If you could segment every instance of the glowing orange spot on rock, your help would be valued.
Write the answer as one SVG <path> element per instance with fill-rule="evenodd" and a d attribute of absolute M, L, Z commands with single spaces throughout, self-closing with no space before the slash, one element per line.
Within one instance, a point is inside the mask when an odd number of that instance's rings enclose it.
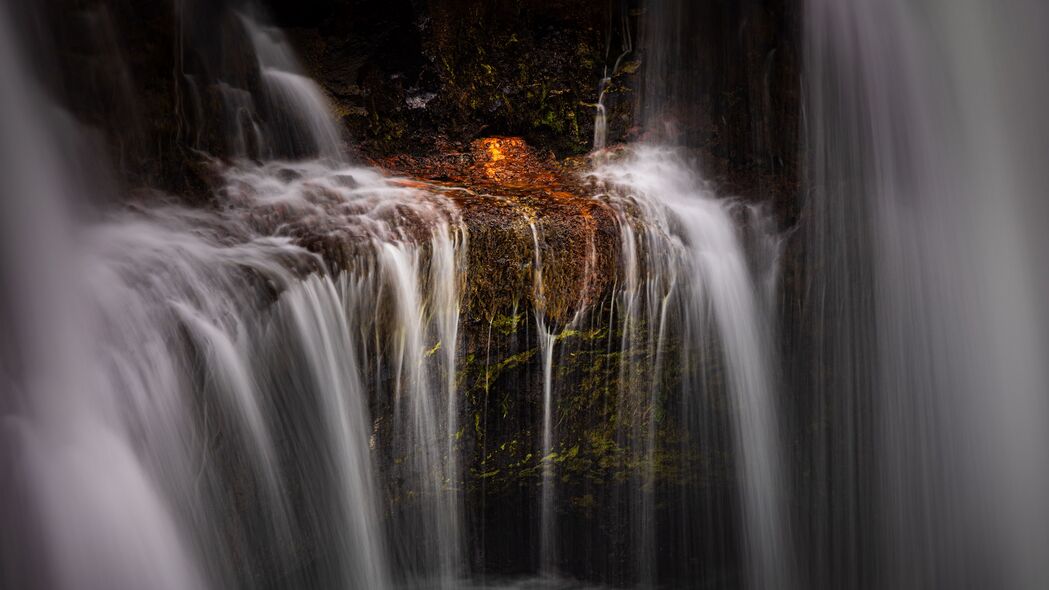
<path fill-rule="evenodd" d="M 548 186 L 556 182 L 549 168 L 550 163 L 538 157 L 521 137 L 504 137 L 494 136 L 473 141 L 472 149 L 476 159 L 476 170 L 486 181 L 498 183 L 505 186 L 532 187 Z"/>
<path fill-rule="evenodd" d="M 490 179 L 499 179 L 506 174 L 508 168 L 513 168 L 516 162 L 514 156 L 519 155 L 526 148 L 523 140 L 516 138 L 489 137 L 479 141 L 484 151 L 486 159 L 483 165 L 484 175 Z"/>

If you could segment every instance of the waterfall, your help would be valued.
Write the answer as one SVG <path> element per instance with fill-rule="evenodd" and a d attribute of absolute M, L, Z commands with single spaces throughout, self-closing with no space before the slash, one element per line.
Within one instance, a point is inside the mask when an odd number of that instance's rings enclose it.
<path fill-rule="evenodd" d="M 304 345 L 303 361 L 321 400 L 328 426 L 332 456 L 323 472 L 335 472 L 336 508 L 348 524 L 331 531 L 340 537 L 340 562 L 346 584 L 380 588 L 393 580 L 423 586 L 448 585 L 461 574 L 459 473 L 454 442 L 459 423 L 454 379 L 458 323 L 458 288 L 463 243 L 454 227 L 454 212 L 445 204 L 428 201 L 426 195 L 392 185 L 372 169 L 333 166 L 325 161 L 232 168 L 228 173 L 229 193 L 279 209 L 275 222 L 282 223 L 296 207 L 311 226 L 324 225 L 337 234 L 346 231 L 358 244 L 342 254 L 347 268 L 335 278 L 316 274 L 281 298 Z M 372 404 L 393 422 L 373 425 L 366 417 Z M 386 511 L 390 521 L 380 525 L 377 515 Z M 417 226 L 428 227 L 427 234 L 414 234 Z M 368 447 L 381 449 L 378 459 Z M 380 497 L 388 498 L 382 511 Z"/>
<path fill-rule="evenodd" d="M 240 15 L 240 19 L 250 39 L 256 55 L 265 87 L 263 98 L 267 103 L 272 117 L 270 144 L 280 148 L 273 153 L 280 154 L 309 154 L 334 160 L 341 159 L 344 151 L 340 132 L 332 116 L 327 101 L 318 85 L 312 80 L 301 73 L 302 69 L 283 34 L 279 29 L 261 26 L 256 20 L 246 15 Z"/>
<path fill-rule="evenodd" d="M 372 458 L 368 454 L 368 432 L 366 386 L 356 355 L 358 346 L 352 336 L 348 304 L 353 289 L 344 278 L 337 286 L 330 278 L 314 275 L 290 289 L 281 300 L 273 334 L 275 345 L 289 335 L 291 342 L 297 342 L 301 352 L 289 373 L 302 381 L 306 388 L 302 393 L 312 392 L 322 416 L 326 436 L 317 448 L 327 451 L 318 458 L 318 475 L 327 474 L 336 493 L 330 513 L 315 514 L 315 518 L 336 517 L 331 530 L 324 531 L 331 536 L 333 550 L 328 583 L 365 587 L 388 588 L 391 584 L 388 558 L 379 540 L 384 536 L 377 517 L 379 505 Z M 326 505 L 319 497 L 312 506 L 322 507 Z"/>
<path fill-rule="evenodd" d="M 424 326 L 417 259 L 405 244 L 378 242 L 380 250 L 361 254 L 361 275 L 316 273 L 321 260 L 284 238 L 258 236 L 235 209 L 224 215 L 172 206 L 127 213 L 87 230 L 84 246 L 89 325 L 98 324 L 95 352 L 85 354 L 82 385 L 95 381 L 121 410 L 102 422 L 146 439 L 124 450 L 129 470 L 140 461 L 145 532 L 166 535 L 159 559 L 197 582 L 170 575 L 174 587 L 223 586 L 265 575 L 295 578 L 280 565 L 294 560 L 285 539 L 308 540 L 323 557 L 314 575 L 332 585 L 390 588 L 393 576 L 380 515 L 379 477 L 370 447 L 369 391 L 376 381 L 365 365 L 370 358 L 387 359 L 398 368 L 395 394 L 405 398 L 404 421 L 392 436 L 408 441 L 408 450 L 426 449 L 404 474 L 420 492 L 419 506 L 404 509 L 423 515 L 404 530 L 428 530 L 423 539 L 411 540 L 388 533 L 407 561 L 442 579 L 454 574 L 457 527 L 440 451 L 449 445 L 433 418 L 437 414 L 422 372 L 428 345 L 414 329 Z M 280 193 L 283 207 L 314 207 L 278 178 L 255 169 L 230 173 L 240 192 L 247 177 L 269 192 L 253 196 L 262 203 Z M 91 484 L 54 478 L 84 476 L 57 457 L 39 464 L 46 456 L 25 458 L 48 481 L 73 490 Z M 380 331 L 374 311 L 385 289 L 398 290 L 390 318 L 400 329 Z M 124 482 L 127 495 L 137 489 L 110 459 L 95 466 L 106 481 Z M 365 184 L 369 171 L 302 164 L 300 173 L 354 174 Z M 374 335 L 392 334 L 391 351 L 373 356 L 364 354 Z M 114 555 L 93 568 L 126 566 L 133 549 L 116 547 Z M 435 251 L 453 249 L 448 227 L 436 224 Z M 338 204 L 362 207 L 369 190 L 357 187 Z M 78 425 L 90 419 L 65 403 L 61 413 Z M 51 445 L 29 429 L 35 455 Z M 239 500 L 228 491 L 243 486 L 259 491 Z M 70 543 L 68 523 L 56 523 L 61 542 Z M 359 210 L 375 231 L 385 231 L 384 223 Z M 91 554 L 79 545 L 64 548 L 78 559 Z M 273 571 L 258 570 L 258 559 L 274 559 Z M 109 434 L 106 453 L 108 458 L 121 438 Z M 103 571 L 106 580 L 137 573 Z M 273 441 L 280 438 L 288 456 L 280 457 Z M 374 190 L 390 190 L 376 174 Z M 381 209 L 394 195 L 388 194 L 375 201 Z M 433 305 L 454 305 L 454 294 Z M 181 538 L 187 549 L 167 547 Z M 94 530 L 103 523 L 84 523 L 84 530 Z M 439 330 L 440 336 L 454 343 L 454 335 Z M 62 514 L 53 506 L 41 509 L 52 515 Z M 230 523 L 228 513 L 245 515 Z M 270 288 L 281 294 L 269 302 Z M 99 499 L 113 495 L 102 487 Z M 440 272 L 440 281 L 456 280 Z M 173 560 L 185 552 L 182 566 Z M 326 177 L 306 177 L 316 184 Z"/>
<path fill-rule="evenodd" d="M 10 517 L 3 545 L 4 580 L 18 586 L 32 586 L 45 571 L 52 588 L 208 588 L 270 583 L 382 589 L 401 584 L 449 586 L 460 574 L 460 467 L 455 459 L 459 412 L 455 382 L 460 274 L 465 243 L 450 203 L 391 182 L 374 170 L 346 164 L 340 136 L 315 85 L 301 75 L 281 35 L 243 16 L 263 78 L 267 120 L 257 114 L 260 98 L 225 81 L 215 83 L 230 112 L 235 156 L 309 155 L 318 159 L 217 164 L 216 208 L 190 208 L 161 194 L 136 204 L 74 216 L 78 193 L 117 189 L 83 182 L 72 171 L 92 165 L 90 153 L 65 154 L 56 143 L 79 133 L 69 117 L 38 95 L 3 25 L 4 128 L 19 129 L 17 146 L 5 141 L 3 155 L 5 191 L 4 219 L 12 224 L 3 253 L 30 252 L 4 261 L 4 315 L 20 319 L 4 344 L 3 467 L 19 484 L 3 496 L 32 508 Z M 308 234 L 326 236 L 325 259 L 300 245 Z M 394 424 L 374 422 L 371 411 L 393 401 Z M 386 456 L 401 459 L 394 473 L 385 470 Z M 382 493 L 387 485 L 403 486 L 404 495 Z"/>
<path fill-rule="evenodd" d="M 718 357 L 727 370 L 727 389 L 742 508 L 744 569 L 751 587 L 788 587 L 791 579 L 783 461 L 780 453 L 779 428 L 773 388 L 768 309 L 727 201 L 718 199 L 674 149 L 640 146 L 620 160 L 599 164 L 592 174 L 607 189 L 607 197 L 620 216 L 624 239 L 625 281 L 621 291 L 626 317 L 625 339 L 641 326 L 646 326 L 649 368 L 656 375 L 666 360 L 669 325 L 679 328 L 683 350 L 673 362 L 704 371 L 707 343 L 713 338 L 722 345 Z M 699 410 L 714 399 L 707 387 L 686 383 L 681 387 L 686 406 Z M 661 405 L 655 384 L 650 383 L 639 392 L 626 391 L 619 395 L 647 395 L 651 413 Z M 653 452 L 653 424 L 638 423 L 632 428 L 648 432 L 647 453 Z M 654 515 L 641 513 L 637 517 L 642 524 L 654 522 Z M 642 548 L 641 555 L 654 551 Z M 701 429 L 711 425 L 698 422 Z M 641 572 L 652 564 L 642 564 Z"/>
<path fill-rule="evenodd" d="M 554 424 L 553 371 L 556 336 L 550 332 L 540 319 L 538 325 L 543 384 L 542 393 L 542 438 L 541 442 L 542 462 L 542 486 L 540 502 L 539 565 L 540 573 L 545 576 L 553 576 L 556 572 L 557 549 L 554 504 L 556 488 L 555 453 L 553 428 Z"/>
<path fill-rule="evenodd" d="M 5 131 L 0 143 L 0 175 L 3 192 L 3 257 L 0 261 L 2 314 L 8 321 L 3 344 L 3 372 L 0 402 L 4 417 L 1 435 L 5 477 L 2 542 L 5 585 L 31 587 L 46 565 L 47 582 L 57 587 L 104 588 L 112 586 L 170 588 L 196 587 L 203 580 L 184 531 L 137 450 L 134 435 L 121 420 L 119 399 L 106 387 L 105 376 L 91 369 L 98 349 L 90 334 L 92 317 L 86 315 L 82 295 L 86 288 L 75 271 L 80 260 L 71 201 L 81 190 L 66 171 L 57 136 L 76 133 L 73 123 L 48 101 L 24 68 L 5 6 L 0 6 L 0 115 Z M 105 543 L 98 543 L 97 532 L 105 531 Z M 45 563 L 38 552 L 51 556 Z"/>
<path fill-rule="evenodd" d="M 746 585 L 755 588 L 788 588 L 793 580 L 790 530 L 786 496 L 787 476 L 774 383 L 774 350 L 772 344 L 772 292 L 777 265 L 766 256 L 764 268 L 749 256 L 730 201 L 719 200 L 680 151 L 669 147 L 682 140 L 681 120 L 700 91 L 686 73 L 695 41 L 688 35 L 696 8 L 680 0 L 653 3 L 642 18 L 639 48 L 645 67 L 639 92 L 639 119 L 652 143 L 632 148 L 623 156 L 596 154 L 593 176 L 604 188 L 621 224 L 622 283 L 618 290 L 618 303 L 624 319 L 621 349 L 628 350 L 632 339 L 645 338 L 643 362 L 623 364 L 620 383 L 630 383 L 626 373 L 660 375 L 664 363 L 682 363 L 702 374 L 698 382 L 682 384 L 689 427 L 706 440 L 704 451 L 713 454 L 720 443 L 717 437 L 705 438 L 713 420 L 730 420 L 740 499 L 742 569 Z M 648 471 L 634 491 L 631 512 L 638 543 L 637 568 L 642 584 L 656 584 L 653 473 L 656 449 L 656 413 L 662 405 L 658 382 L 652 376 L 646 385 L 629 385 L 620 394 L 620 405 L 628 414 L 645 394 L 649 415 L 634 418 L 628 435 L 647 457 Z M 720 350 L 712 354 L 725 366 L 731 417 L 713 416 L 706 404 L 716 404 L 715 386 L 703 375 L 712 361 L 709 341 L 720 343 Z M 670 324 L 676 327 L 683 349 L 672 362 L 667 359 Z M 603 103 L 599 100 L 594 150 L 604 148 L 605 124 Z M 684 499 L 681 510 L 690 511 L 711 500 Z M 608 83 L 607 77 L 600 82 L 601 98 Z"/>
<path fill-rule="evenodd" d="M 811 1 L 805 2 L 805 149 L 808 165 L 805 231 L 810 296 L 803 330 L 811 330 L 812 377 L 802 382 L 813 418 L 826 425 L 825 433 L 810 440 L 803 469 L 813 473 L 804 493 L 815 510 L 805 516 L 810 584 L 819 587 L 1042 587 L 1048 582 L 1049 522 L 1045 500 L 1049 482 L 1043 454 L 1048 442 L 1045 314 L 1038 303 L 1046 294 L 1035 233 L 1043 231 L 1045 168 L 1031 156 L 1045 151 L 1044 101 L 1049 83 L 1038 57 L 1046 51 L 1039 25 L 1049 14 L 1035 3 Z"/>
<path fill-rule="evenodd" d="M 236 47 L 252 58 L 251 63 L 240 63 L 226 55 L 211 58 L 221 63 L 222 69 L 209 74 L 215 78 L 210 85 L 221 99 L 220 121 L 223 132 L 221 139 L 233 157 L 261 161 L 286 158 L 317 158 L 332 162 L 345 162 L 344 136 L 333 116 L 329 101 L 318 84 L 306 76 L 286 37 L 280 29 L 262 24 L 259 17 L 251 13 L 229 13 L 227 29 L 235 29 L 244 37 L 247 47 Z M 187 74 L 187 92 L 197 136 L 216 122 L 207 120 L 203 107 L 207 102 L 207 89 L 197 80 Z"/>
<path fill-rule="evenodd" d="M 465 535 L 469 435 L 462 416 L 470 400 L 460 391 L 461 307 L 468 240 L 456 201 L 430 186 L 392 178 L 348 160 L 342 134 L 319 87 L 305 75 L 283 34 L 259 17 L 218 7 L 234 50 L 217 70 L 183 76 L 189 138 L 224 155 L 198 154 L 206 195 L 174 195 L 85 180 L 76 173 L 100 165 L 99 155 L 56 147 L 86 133 L 40 91 L 14 51 L 5 54 L 5 116 L 23 141 L 4 147 L 3 163 L 11 194 L 44 195 L 5 203 L 4 314 L 19 320 L 4 346 L 4 466 L 19 484 L 4 492 L 13 524 L 3 537 L 4 582 L 32 587 L 44 570 L 52 587 L 218 588 L 261 585 L 346 588 L 455 588 L 467 585 L 478 550 Z M 713 580 L 743 552 L 751 586 L 783 586 L 784 537 L 771 377 L 765 268 L 749 258 L 736 204 L 717 198 L 675 149 L 639 146 L 598 162 L 592 175 L 619 221 L 623 263 L 608 317 L 622 322 L 622 332 L 608 331 L 610 366 L 615 367 L 614 440 L 583 441 L 608 446 L 615 512 L 627 514 L 623 545 L 632 551 L 621 580 L 657 586 L 664 534 L 678 556 L 710 548 Z M 604 308 L 581 292 L 566 319 L 555 310 L 564 230 L 526 213 L 535 255 L 530 268 L 538 372 L 542 384 L 531 450 L 514 469 L 534 470 L 535 490 L 519 496 L 538 505 L 537 547 L 529 556 L 544 586 L 567 587 L 572 522 L 564 520 L 566 502 L 594 503 L 593 493 L 576 496 L 580 424 L 563 424 L 565 400 L 583 404 L 565 376 L 581 352 L 572 341 Z M 738 497 L 685 484 L 686 491 L 665 489 L 664 462 L 674 454 L 718 457 L 697 479 L 738 480 Z M 584 216 L 587 243 L 582 275 L 590 281 L 598 266 L 596 221 Z M 681 410 L 684 435 L 677 448 L 663 446 L 667 416 Z M 709 511 L 743 523 L 744 533 L 705 530 Z M 623 50 L 601 83 L 599 105 L 632 45 L 625 22 Z M 681 515 L 683 534 L 659 512 L 664 499 Z M 192 52 L 199 33 L 180 38 L 178 50 Z M 6 255 L 32 245 L 27 258 Z M 556 265 L 546 278 L 547 252 Z"/>
<path fill-rule="evenodd" d="M 404 514 L 400 551 L 404 551 L 403 567 L 410 570 L 422 567 L 414 576 L 433 584 L 437 581 L 447 583 L 457 572 L 459 558 L 457 520 L 459 512 L 453 499 L 455 480 L 448 480 L 453 465 L 451 456 L 442 455 L 453 448 L 450 438 L 458 427 L 457 419 L 450 415 L 441 421 L 442 411 L 455 408 L 439 406 L 440 392 L 448 399 L 450 393 L 441 391 L 447 382 L 431 380 L 426 369 L 426 357 L 439 346 L 455 349 L 456 314 L 451 316 L 451 321 L 440 322 L 433 334 L 425 334 L 429 321 L 422 314 L 427 310 L 420 299 L 425 291 L 419 287 L 419 252 L 386 244 L 382 255 L 386 287 L 392 291 L 395 318 L 392 357 L 394 380 L 395 416 L 404 422 L 392 434 L 391 444 L 396 446 L 405 465 L 409 466 L 409 491 L 421 495 L 420 506 Z M 435 274 L 430 293 L 435 296 L 447 291 L 455 279 L 454 268 L 445 267 L 445 273 Z M 452 245 L 450 240 L 434 238 L 434 257 L 449 258 Z M 445 370 L 454 374 L 455 368 L 453 355 Z M 442 301 L 435 299 L 434 304 L 456 305 L 454 299 Z M 449 313 L 438 308 L 433 313 Z"/>
<path fill-rule="evenodd" d="M 656 0 L 477 9 L 468 20 L 496 24 L 526 22 L 492 45 L 450 26 L 442 3 L 404 2 L 347 13 L 361 3 L 315 2 L 286 34 L 251 0 L 184 0 L 158 7 L 100 1 L 0 3 L 0 558 L 0 587 L 115 589 L 323 588 L 392 590 L 643 588 L 1041 588 L 1049 585 L 1049 392 L 1046 238 L 1049 139 L 1046 7 L 1021 0 L 781 0 L 741 3 Z M 543 71 L 541 83 L 516 58 L 537 42 L 556 68 L 590 67 L 598 89 Z M 548 156 L 548 149 L 578 149 L 580 109 L 596 108 L 590 158 Z M 794 116 L 801 118 L 799 189 L 792 168 Z M 412 178 L 397 177 L 349 157 L 358 151 Z M 804 93 L 798 106 L 775 95 L 793 82 Z M 388 154 L 421 130 L 418 152 Z M 607 46 L 594 48 L 608 6 Z M 625 131 L 639 142 L 609 147 Z M 302 64 L 323 68 L 317 83 Z M 355 146 L 344 127 L 365 135 Z"/>

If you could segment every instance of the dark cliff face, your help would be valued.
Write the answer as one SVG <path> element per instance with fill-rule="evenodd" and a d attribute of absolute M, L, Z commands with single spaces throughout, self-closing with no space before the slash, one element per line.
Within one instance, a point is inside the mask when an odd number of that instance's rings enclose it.
<path fill-rule="evenodd" d="M 699 150 L 707 173 L 729 191 L 761 198 L 773 196 L 786 221 L 795 217 L 799 83 L 797 6 L 788 0 L 712 1 L 688 3 L 674 32 L 652 27 L 652 9 L 637 0 L 586 0 L 487 2 L 475 0 L 392 1 L 331 0 L 315 2 L 309 19 L 281 0 L 270 0 L 269 4 L 281 23 L 292 28 L 307 67 L 330 93 L 361 154 L 372 157 L 403 153 L 418 155 L 461 150 L 472 140 L 489 135 L 519 135 L 536 149 L 563 157 L 591 150 L 601 77 L 611 75 L 605 94 L 609 143 L 649 138 L 652 129 L 642 121 L 641 91 L 663 95 L 672 105 L 678 140 Z M 654 70 L 651 38 L 671 34 L 681 36 L 669 83 Z"/>
<path fill-rule="evenodd" d="M 420 154 L 460 149 L 472 140 L 487 135 L 516 135 L 562 156 L 588 151 L 592 138 L 597 86 L 605 57 L 605 36 L 609 10 L 605 2 L 484 2 L 453 0 L 432 0 L 428 2 L 397 1 L 389 3 L 350 1 L 333 3 L 326 17 L 297 28 L 292 34 L 301 47 L 306 65 L 339 104 L 339 113 L 361 151 L 367 155 Z"/>
<path fill-rule="evenodd" d="M 652 125 L 643 123 L 639 95 L 653 91 L 665 94 L 681 142 L 696 149 L 707 175 L 727 192 L 774 202 L 786 225 L 796 219 L 799 78 L 797 4 L 790 0 L 710 1 L 689 3 L 676 34 L 682 38 L 671 85 L 658 81 L 646 39 L 666 33 L 652 28 L 652 9 L 638 0 L 580 0 L 487 2 L 482 0 L 311 0 L 301 2 L 266 0 L 262 17 L 287 30 L 308 73 L 319 82 L 348 133 L 351 151 L 368 160 L 399 154 L 424 155 L 466 151 L 471 141 L 493 135 L 522 137 L 536 151 L 562 158 L 591 150 L 600 79 L 608 73 L 612 79 L 605 92 L 609 144 L 649 137 Z M 133 185 L 152 185 L 182 193 L 202 191 L 195 164 L 203 152 L 223 157 L 229 149 L 222 139 L 216 82 L 234 74 L 243 88 L 258 84 L 258 68 L 244 46 L 235 11 L 258 11 L 247 3 L 186 0 L 179 2 L 141 3 L 112 0 L 50 0 L 36 7 L 36 29 L 49 32 L 62 52 L 49 81 L 79 117 L 103 131 L 117 165 Z"/>

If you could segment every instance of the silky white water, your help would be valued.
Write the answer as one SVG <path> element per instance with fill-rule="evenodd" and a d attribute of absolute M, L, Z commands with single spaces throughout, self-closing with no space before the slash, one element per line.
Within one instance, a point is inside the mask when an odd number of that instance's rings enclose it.
<path fill-rule="evenodd" d="M 718 199 L 675 149 L 640 145 L 615 159 L 598 163 L 591 176 L 608 192 L 606 198 L 619 214 L 622 236 L 624 281 L 619 293 L 626 318 L 625 339 L 640 325 L 647 327 L 647 362 L 657 375 L 662 363 L 672 362 L 700 368 L 711 336 L 722 345 L 718 354 L 727 369 L 727 391 L 732 410 L 732 427 L 742 508 L 743 548 L 748 584 L 754 587 L 785 587 L 790 584 L 789 527 L 783 490 L 786 484 L 773 383 L 769 300 L 760 285 L 770 279 L 756 273 L 747 253 L 729 201 Z M 668 322 L 677 325 L 685 341 L 681 356 L 669 362 L 664 351 Z M 685 384 L 680 394 L 699 407 L 703 388 Z M 655 383 L 644 390 L 619 395 L 644 395 L 657 406 Z M 654 426 L 637 424 L 632 428 L 649 430 L 649 452 L 653 451 Z M 640 571 L 652 581 L 651 563 L 640 563 Z M 648 537 L 650 552 L 655 534 L 641 526 L 642 538 Z M 654 517 L 641 511 L 638 523 L 651 523 Z M 774 273 L 774 264 L 761 269 L 762 273 Z"/>
<path fill-rule="evenodd" d="M 688 78 L 686 68 L 692 47 L 693 5 L 676 0 L 651 3 L 641 21 L 638 45 L 645 65 L 637 103 L 638 120 L 650 143 L 625 148 L 624 153 L 602 153 L 608 137 L 603 100 L 608 78 L 601 79 L 595 128 L 593 177 L 616 212 L 620 228 L 621 275 L 615 303 L 623 319 L 621 350 L 642 339 L 644 356 L 621 365 L 620 413 L 636 417 L 621 427 L 623 440 L 641 441 L 648 469 L 632 492 L 629 510 L 637 545 L 636 555 L 639 584 L 648 587 L 657 584 L 656 553 L 661 531 L 655 530 L 655 473 L 659 408 L 669 403 L 661 399 L 658 378 L 666 366 L 685 367 L 687 376 L 680 385 L 682 417 L 704 453 L 716 456 L 729 438 L 739 499 L 736 541 L 723 535 L 714 544 L 738 544 L 742 585 L 753 588 L 791 588 L 794 584 L 794 551 L 787 492 L 790 486 L 777 393 L 773 318 L 781 243 L 765 211 L 722 198 L 700 175 L 701 164 L 676 146 L 681 139 L 681 106 L 699 95 L 699 82 Z M 698 527 L 710 529 L 712 538 L 720 535 L 713 522 L 736 510 L 716 499 L 686 495 L 677 507 L 686 523 L 694 513 Z M 718 413 L 720 384 L 710 367 L 724 364 L 730 415 Z M 628 23 L 624 25 L 626 45 L 616 64 L 633 50 Z M 716 561 L 738 549 L 722 548 L 701 558 Z M 647 417 L 632 409 L 643 401 L 649 409 Z M 646 383 L 631 382 L 630 375 L 648 375 Z M 668 356 L 668 347 L 680 338 L 683 343 Z"/>
<path fill-rule="evenodd" d="M 1025 2 L 834 2 L 811 0 L 805 4 L 806 155 L 808 159 L 807 264 L 822 270 L 810 280 L 815 379 L 808 384 L 834 436 L 814 443 L 811 456 L 835 458 L 812 470 L 812 495 L 841 490 L 826 506 L 806 517 L 812 584 L 824 587 L 961 587 L 1038 588 L 1048 581 L 1049 515 L 1045 499 L 1049 486 L 1044 455 L 1048 442 L 1045 312 L 1039 308 L 1046 292 L 1040 254 L 1044 253 L 1045 167 L 1034 154 L 1045 152 L 1044 100 L 1049 88 L 1041 58 L 1047 46 L 1038 25 L 1049 15 L 1041 4 Z"/>
<path fill-rule="evenodd" d="M 345 161 L 343 139 L 316 84 L 304 77 L 282 34 L 241 13 L 234 20 L 250 42 L 263 86 L 251 93 L 236 74 L 218 78 L 211 88 L 226 113 L 220 125 L 233 158 L 225 162 L 200 155 L 212 186 L 208 205 L 190 207 L 174 196 L 149 191 L 122 205 L 91 208 L 78 219 L 79 193 L 105 194 L 123 189 L 74 177 L 74 170 L 93 164 L 91 153 L 58 154 L 56 143 L 83 133 L 70 121 L 56 131 L 43 121 L 49 102 L 12 94 L 5 116 L 20 121 L 33 165 L 25 165 L 5 146 L 4 169 L 13 191 L 46 195 L 31 208 L 18 198 L 6 204 L 18 244 L 33 244 L 34 265 L 16 257 L 5 268 L 5 283 L 23 288 L 4 298 L 6 312 L 25 322 L 8 349 L 25 349 L 32 362 L 4 361 L 19 368 L 3 403 L 10 441 L 4 459 L 20 485 L 10 493 L 32 508 L 18 514 L 14 535 L 31 532 L 40 539 L 22 545 L 4 540 L 5 563 L 25 563 L 8 577 L 17 582 L 47 571 L 57 587 L 128 587 L 215 588 L 262 585 L 380 588 L 461 587 L 470 574 L 464 530 L 461 399 L 456 377 L 467 236 L 451 201 Z M 626 387 L 617 402 L 632 419 L 620 428 L 644 467 L 628 495 L 635 572 L 643 586 L 657 582 L 656 435 L 664 392 L 656 376 L 677 363 L 696 369 L 714 357 L 729 367 L 744 524 L 760 529 L 743 544 L 754 569 L 771 572 L 778 558 L 765 544 L 780 535 L 778 499 L 765 491 L 776 427 L 766 412 L 769 385 L 761 339 L 763 302 L 729 204 L 718 201 L 673 151 L 644 147 L 616 162 L 600 163 L 593 176 L 620 217 L 625 265 L 616 300 L 627 319 L 620 344 L 625 349 L 641 338 L 644 353 L 619 367 Z M 532 282 L 542 388 L 536 449 L 540 457 L 537 565 L 541 587 L 574 587 L 558 576 L 562 565 L 558 420 L 559 340 L 586 315 L 585 304 L 564 327 L 547 317 L 542 253 L 547 247 L 536 223 L 530 223 L 535 251 Z M 717 395 L 685 383 L 680 390 L 686 406 L 700 408 Z M 34 88 L 12 57 L 12 88 Z M 206 89 L 192 81 L 187 91 L 201 112 Z M 585 275 L 592 272 L 598 256 L 591 241 Z M 683 333 L 684 353 L 670 347 Z M 102 530 L 109 544 L 92 543 Z"/>
<path fill-rule="evenodd" d="M 37 542 L 18 543 L 4 535 L 5 564 L 22 564 L 4 577 L 17 585 L 43 572 L 55 588 L 220 588 L 277 579 L 290 586 L 382 588 L 429 579 L 450 583 L 459 568 L 458 472 L 450 443 L 458 425 L 454 385 L 459 276 L 464 240 L 456 236 L 454 210 L 417 191 L 401 188 L 370 169 L 340 163 L 341 141 L 319 95 L 297 73 L 279 34 L 244 19 L 269 84 L 267 100 L 280 102 L 292 118 L 248 141 L 270 153 L 314 152 L 322 161 L 211 164 L 222 177 L 215 207 L 192 209 L 162 195 L 150 195 L 149 203 L 74 218 L 80 192 L 114 190 L 105 185 L 78 182 L 69 173 L 91 154 L 60 152 L 56 141 L 80 132 L 58 110 L 33 94 L 34 80 L 22 73 L 14 47 L 4 47 L 4 128 L 23 130 L 3 151 L 5 194 L 34 196 L 5 200 L 4 216 L 20 246 L 4 247 L 4 254 L 28 251 L 4 264 L 4 314 L 21 319 L 5 350 L 4 465 L 19 486 L 4 493 L 25 505 L 9 535 L 31 532 Z M 406 455 L 399 474 L 418 497 L 395 505 L 404 513 L 384 523 L 385 509 L 368 393 L 379 386 L 379 375 L 394 374 L 395 421 L 383 446 L 393 455 Z M 295 242 L 308 230 L 342 248 L 343 273 Z M 309 552 L 315 564 L 308 575 L 289 568 Z M 45 120 L 52 111 L 63 124 L 58 129 Z M 251 96 L 226 86 L 225 97 Z M 441 348 L 435 369 L 427 352 Z"/>
<path fill-rule="evenodd" d="M 532 236 L 534 250 L 533 285 L 538 346 L 542 373 L 542 406 L 540 452 L 542 470 L 541 481 L 539 527 L 539 573 L 546 578 L 555 577 L 557 570 L 557 545 L 554 503 L 556 492 L 556 475 L 554 437 L 555 408 L 553 375 L 557 336 L 545 317 L 546 307 L 546 296 L 543 273 L 541 237 L 535 223 L 530 222 L 529 226 Z"/>

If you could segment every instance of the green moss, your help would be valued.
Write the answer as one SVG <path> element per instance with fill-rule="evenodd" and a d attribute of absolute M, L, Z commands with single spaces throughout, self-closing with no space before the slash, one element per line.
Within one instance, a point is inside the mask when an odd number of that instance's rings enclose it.
<path fill-rule="evenodd" d="M 425 353 L 425 357 L 430 357 L 437 353 L 441 348 L 441 343 L 442 342 L 438 341 L 429 349 Z"/>
<path fill-rule="evenodd" d="M 483 432 L 484 416 L 475 419 L 478 453 L 471 476 L 484 494 L 500 494 L 518 487 L 540 485 L 545 470 L 552 468 L 559 487 L 558 509 L 572 511 L 584 517 L 604 506 L 610 496 L 592 490 L 629 484 L 652 494 L 664 486 L 703 485 L 731 481 L 730 460 L 723 451 L 702 449 L 683 431 L 670 404 L 676 398 L 683 368 L 668 362 L 658 375 L 651 374 L 652 361 L 647 326 L 635 324 L 623 351 L 624 333 L 621 325 L 608 323 L 609 309 L 595 309 L 592 314 L 557 333 L 556 446 L 547 453 L 538 452 L 540 437 L 530 416 L 542 404 L 539 354 L 535 346 L 521 349 L 523 327 L 528 326 L 529 310 L 497 313 L 490 322 L 476 323 L 474 328 L 484 334 L 481 347 L 492 359 L 486 368 L 477 364 L 478 354 L 472 357 L 472 382 L 477 393 L 474 409 L 486 412 L 490 433 Z M 678 345 L 671 336 L 663 350 L 673 358 Z M 657 447 L 649 450 L 653 438 Z"/>
<path fill-rule="evenodd" d="M 606 337 L 608 333 L 607 327 L 598 327 L 587 331 L 583 331 L 567 328 L 556 336 L 556 340 L 560 341 L 571 338 L 580 338 L 588 341 L 596 339 L 602 339 Z"/>
<path fill-rule="evenodd" d="M 495 381 L 505 370 L 512 369 L 527 363 L 536 355 L 538 350 L 536 348 L 532 348 L 513 355 L 504 359 L 495 365 L 490 367 L 487 372 L 487 378 L 489 382 Z"/>
<path fill-rule="evenodd" d="M 641 66 L 641 60 L 633 60 L 621 64 L 620 67 L 619 72 L 623 74 L 635 74 Z"/>
<path fill-rule="evenodd" d="M 510 335 L 516 333 L 524 318 L 524 313 L 516 313 L 514 314 L 496 314 L 490 324 L 493 330 L 502 335 Z"/>

